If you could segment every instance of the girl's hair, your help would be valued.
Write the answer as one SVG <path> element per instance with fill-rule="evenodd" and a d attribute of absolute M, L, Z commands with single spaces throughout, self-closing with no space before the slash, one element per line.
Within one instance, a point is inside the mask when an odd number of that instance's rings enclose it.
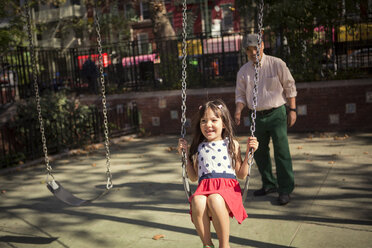
<path fill-rule="evenodd" d="M 235 169 L 235 160 L 236 156 L 235 151 L 233 123 L 230 113 L 227 107 L 223 101 L 219 99 L 215 100 L 209 101 L 200 106 L 199 110 L 196 114 L 193 119 L 193 137 L 192 142 L 190 148 L 189 157 L 190 161 L 194 161 L 193 158 L 197 153 L 199 144 L 205 140 L 205 138 L 201 131 L 200 126 L 200 122 L 204 115 L 207 110 L 211 109 L 217 117 L 221 118 L 223 123 L 225 127 L 223 130 L 221 135 L 223 139 L 227 138 L 229 142 L 228 147 L 228 151 L 232 158 L 233 162 L 233 166 Z"/>

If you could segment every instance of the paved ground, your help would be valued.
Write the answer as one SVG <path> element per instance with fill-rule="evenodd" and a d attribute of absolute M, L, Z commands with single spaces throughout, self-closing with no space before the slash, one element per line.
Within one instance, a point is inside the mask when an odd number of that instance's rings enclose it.
<path fill-rule="evenodd" d="M 188 206 L 182 186 L 180 160 L 174 149 L 178 136 L 158 136 L 143 138 L 124 138 L 116 140 L 112 148 L 112 166 L 114 187 L 111 193 L 87 206 L 75 207 L 68 206 L 54 198 L 45 186 L 45 171 L 43 165 L 39 165 L 20 169 L 12 173 L 0 176 L 0 247 L 118 247 L 122 248 L 159 247 L 193 247 L 200 248 L 201 244 L 188 215 Z M 250 182 L 249 194 L 245 204 L 249 217 L 240 225 L 231 219 L 231 247 L 372 247 L 372 134 L 353 134 L 349 136 L 330 134 L 315 134 L 311 136 L 304 134 L 290 134 L 290 141 L 295 170 L 296 188 L 292 196 L 292 201 L 286 206 L 279 206 L 276 202 L 276 194 L 263 197 L 253 197 L 252 192 L 261 186 L 257 168 L 253 167 Z M 52 163 L 56 179 L 81 198 L 90 198 L 105 185 L 105 161 L 103 149 L 99 149 L 90 153 L 59 158 Z M 165 235 L 157 240 L 152 239 L 156 235 Z M 238 137 L 242 144 L 245 137 Z M 215 234 L 213 243 L 218 244 Z"/>

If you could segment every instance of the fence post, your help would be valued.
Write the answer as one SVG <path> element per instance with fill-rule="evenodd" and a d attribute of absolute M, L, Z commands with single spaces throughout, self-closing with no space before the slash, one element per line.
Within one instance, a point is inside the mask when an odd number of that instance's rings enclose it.
<path fill-rule="evenodd" d="M 206 77 L 204 72 L 205 70 L 205 64 L 204 59 L 205 61 L 204 50 L 205 52 L 204 46 L 203 33 L 200 33 L 201 48 L 202 50 L 201 58 L 199 59 L 200 63 L 199 67 L 200 69 L 200 83 L 205 89 L 206 85 L 205 83 L 206 81 Z M 208 43 L 207 45 L 207 50 L 208 48 Z M 207 38 L 206 41 L 207 43 Z"/>
<path fill-rule="evenodd" d="M 136 60 L 135 45 L 136 41 L 132 41 L 132 48 L 133 62 L 132 66 L 133 66 L 134 73 L 135 91 L 138 91 L 138 78 L 137 71 Z"/>
<path fill-rule="evenodd" d="M 225 60 L 226 56 L 225 58 L 224 45 L 224 36 L 222 28 L 221 30 L 221 36 L 222 42 L 221 40 L 222 44 L 221 43 L 222 51 L 222 57 L 221 61 L 218 62 L 221 63 L 217 66 L 220 67 L 220 65 L 222 69 L 223 67 L 223 75 L 225 75 Z M 230 37 L 228 37 L 228 43 L 230 46 Z"/>

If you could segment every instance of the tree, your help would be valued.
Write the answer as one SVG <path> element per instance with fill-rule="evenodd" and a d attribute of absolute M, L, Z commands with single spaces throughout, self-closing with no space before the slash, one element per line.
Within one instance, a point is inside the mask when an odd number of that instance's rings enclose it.
<path fill-rule="evenodd" d="M 0 51 L 4 51 L 9 49 L 9 47 L 24 46 L 28 46 L 27 35 L 25 31 L 25 26 L 27 22 L 25 12 L 25 5 L 20 6 L 20 0 L 0 0 Z M 90 7 L 93 11 L 97 3 L 102 35 L 110 42 L 117 41 L 119 37 L 123 37 L 129 36 L 129 22 L 117 9 L 119 0 L 83 0 L 82 3 L 89 9 Z M 87 35 L 95 35 L 95 29 L 93 19 L 81 17 L 71 17 L 59 20 L 58 28 L 62 39 L 67 36 L 71 30 L 74 34 L 75 38 L 83 38 Z M 58 7 L 66 3 L 66 0 L 29 0 L 29 4 L 30 8 L 38 4 L 48 4 Z M 42 24 L 40 22 L 35 28 L 34 32 L 40 33 L 47 27 L 47 23 Z M 84 43 L 85 46 L 90 44 Z"/>
<path fill-rule="evenodd" d="M 0 3 L 0 19 L 1 23 L 0 28 L 0 51 L 2 52 L 9 49 L 9 47 L 14 47 L 22 44 L 26 37 L 26 35 L 23 30 L 25 23 L 25 18 L 23 9 L 19 5 L 19 1 L 15 0 L 2 0 Z"/>
<path fill-rule="evenodd" d="M 350 31 L 353 27 L 352 25 L 355 20 L 361 21 L 360 17 L 363 7 L 368 10 L 368 4 L 366 0 L 285 0 L 281 1 L 271 0 L 264 0 L 264 19 L 263 24 L 266 42 L 269 42 L 274 45 L 265 47 L 270 47 L 270 53 L 284 59 L 287 63 L 295 75 L 296 79 L 301 80 L 313 79 L 315 75 L 319 75 L 321 65 L 320 61 L 325 52 L 331 49 L 335 52 L 335 43 L 339 25 L 350 24 Z M 250 0 L 236 0 L 236 5 L 242 19 L 250 19 L 250 17 L 257 16 L 257 9 L 252 6 L 254 1 Z M 255 31 L 257 31 L 257 24 L 255 24 Z"/>
<path fill-rule="evenodd" d="M 244 31 L 248 31 L 248 29 L 254 27 L 254 20 L 256 16 L 256 12 L 251 10 L 254 9 L 255 3 L 257 1 L 253 0 L 235 0 L 235 6 L 238 11 L 241 18 L 240 17 L 240 22 L 241 26 Z"/>
<path fill-rule="evenodd" d="M 164 0 L 155 0 L 153 1 L 149 1 L 151 13 L 151 17 L 153 24 L 153 30 L 156 38 L 160 39 L 164 39 L 164 38 L 168 39 L 172 37 L 173 39 L 175 36 L 175 32 L 171 24 L 167 15 L 167 11 L 164 2 Z"/>
<path fill-rule="evenodd" d="M 156 40 L 156 50 L 160 57 L 161 62 L 162 60 L 160 71 L 168 75 L 164 77 L 165 85 L 169 86 L 175 82 L 171 82 L 171 78 L 179 78 L 178 70 L 171 70 L 171 72 L 166 69 L 171 66 L 175 68 L 180 65 L 179 62 L 178 57 L 173 55 L 178 53 L 177 38 L 174 30 L 171 24 L 167 15 L 167 11 L 163 0 L 154 0 L 149 2 L 150 13 L 153 26 L 153 30 Z"/>
<path fill-rule="evenodd" d="M 119 4 L 120 0 L 83 0 L 87 10 L 93 14 L 94 11 L 97 11 L 98 16 L 101 30 L 101 35 L 106 39 L 106 43 L 113 43 L 119 41 L 123 37 L 130 37 L 130 31 L 129 22 L 132 20 L 129 20 L 125 17 L 123 12 L 119 12 Z M 89 30 L 89 34 L 92 35 L 92 32 L 95 33 L 95 29 L 93 19 L 93 15 L 91 19 L 88 16 L 87 25 L 87 30 Z"/>
<path fill-rule="evenodd" d="M 279 45 L 279 49 L 273 53 L 283 58 L 294 72 L 299 80 L 306 80 L 319 74 L 321 64 L 319 62 L 324 52 L 332 46 L 334 40 L 333 36 L 337 31 L 336 27 L 342 23 L 344 18 L 342 13 L 345 13 L 345 8 L 349 11 L 355 11 L 355 1 L 349 0 L 287 0 L 281 1 L 269 0 L 265 0 L 264 17 L 264 21 L 265 33 L 270 32 L 270 36 L 276 38 L 275 43 Z M 307 71 L 308 75 L 302 72 Z"/>

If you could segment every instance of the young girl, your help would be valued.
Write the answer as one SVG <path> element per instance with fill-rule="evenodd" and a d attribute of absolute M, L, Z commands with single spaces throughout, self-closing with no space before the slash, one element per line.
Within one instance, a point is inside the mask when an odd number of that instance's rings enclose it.
<path fill-rule="evenodd" d="M 243 179 L 248 175 L 248 156 L 242 161 L 239 143 L 234 138 L 232 124 L 232 120 L 229 111 L 223 101 L 219 100 L 214 100 L 206 103 L 200 107 L 195 119 L 193 138 L 189 151 L 186 139 L 179 139 L 178 148 L 179 153 L 185 152 L 188 160 L 186 166 L 187 174 L 191 181 L 200 180 L 196 191 L 189 199 L 192 220 L 203 243 L 204 248 L 214 248 L 211 238 L 210 223 L 211 219 L 218 237 L 220 248 L 229 248 L 229 230 L 230 228 L 229 217 L 235 217 L 239 224 L 248 216 L 245 210 L 242 202 L 241 189 L 236 178 Z M 251 148 L 255 151 L 258 147 L 258 143 L 256 138 L 250 137 L 247 142 L 247 148 L 246 155 Z"/>

